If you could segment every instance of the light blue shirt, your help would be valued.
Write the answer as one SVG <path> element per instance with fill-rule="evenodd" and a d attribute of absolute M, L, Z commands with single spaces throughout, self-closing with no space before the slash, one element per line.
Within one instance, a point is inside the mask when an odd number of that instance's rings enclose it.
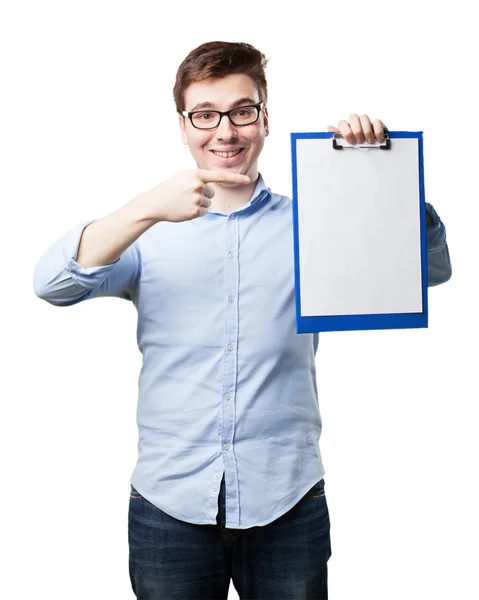
<path fill-rule="evenodd" d="M 44 252 L 35 268 L 33 283 L 36 295 L 57 306 L 68 306 L 100 296 L 114 296 L 132 301 L 138 312 L 137 342 L 143 358 L 139 382 L 137 421 L 139 430 L 138 457 L 130 482 L 148 501 L 175 518 L 195 524 L 216 524 L 219 488 L 224 472 L 226 488 L 226 527 L 241 529 L 268 524 L 290 510 L 325 473 L 319 448 L 322 425 L 318 403 L 315 362 L 319 334 L 296 334 L 292 205 L 291 198 L 270 192 L 260 174 L 251 200 L 230 214 L 211 211 L 206 216 L 180 223 L 162 222 L 155 224 L 131 245 L 114 264 L 84 269 L 75 261 L 83 229 L 95 219 L 81 222 Z M 449 280 L 451 270 L 444 226 L 431 204 L 426 205 L 435 222 L 427 230 L 429 286 Z"/>

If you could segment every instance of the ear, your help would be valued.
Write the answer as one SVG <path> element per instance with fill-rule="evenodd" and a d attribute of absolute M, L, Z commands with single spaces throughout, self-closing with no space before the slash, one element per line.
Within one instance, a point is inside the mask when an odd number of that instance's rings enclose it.
<path fill-rule="evenodd" d="M 178 114 L 181 137 L 181 140 L 183 144 L 188 145 L 188 142 L 186 133 L 185 122 L 186 118 L 181 115 Z"/>
<path fill-rule="evenodd" d="M 265 132 L 265 136 L 268 136 L 269 134 L 269 120 L 267 108 L 266 106 L 263 111 L 264 122 Z"/>

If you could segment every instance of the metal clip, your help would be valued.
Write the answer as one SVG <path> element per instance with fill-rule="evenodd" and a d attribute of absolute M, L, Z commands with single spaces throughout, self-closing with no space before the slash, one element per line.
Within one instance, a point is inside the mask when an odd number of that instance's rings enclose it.
<path fill-rule="evenodd" d="M 370 149 L 390 150 L 391 146 L 391 141 L 389 136 L 386 130 L 384 133 L 385 139 L 382 143 L 376 142 L 373 144 L 358 144 L 352 145 L 347 142 L 340 133 L 334 132 L 332 139 L 332 146 L 334 150 L 353 149 L 363 148 Z M 342 140 L 348 145 L 342 145 L 338 144 L 338 140 Z"/>

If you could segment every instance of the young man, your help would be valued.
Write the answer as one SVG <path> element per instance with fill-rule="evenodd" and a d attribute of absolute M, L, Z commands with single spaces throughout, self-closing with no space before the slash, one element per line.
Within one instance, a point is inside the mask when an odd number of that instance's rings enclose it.
<path fill-rule="evenodd" d="M 327 598 L 327 562 L 331 554 L 329 513 L 325 494 L 324 471 L 318 445 L 322 426 L 318 405 L 315 365 L 318 334 L 296 334 L 291 199 L 271 192 L 258 170 L 258 159 L 269 131 L 264 55 L 248 44 L 211 42 L 194 49 L 179 67 L 174 92 L 182 140 L 189 147 L 198 168 L 178 173 L 101 220 L 81 222 L 46 251 L 36 266 L 33 285 L 38 296 L 55 305 L 66 306 L 105 295 L 133 301 L 138 311 L 138 343 L 143 356 L 138 399 L 139 457 L 131 478 L 129 517 L 130 578 L 138 599 L 227 598 L 231 577 L 240 598 Z M 444 226 L 431 204 L 426 205 L 431 219 L 427 234 L 429 286 L 448 281 L 451 271 Z M 349 142 L 383 141 L 383 122 L 351 114 L 350 122 L 340 121 L 337 128 Z"/>

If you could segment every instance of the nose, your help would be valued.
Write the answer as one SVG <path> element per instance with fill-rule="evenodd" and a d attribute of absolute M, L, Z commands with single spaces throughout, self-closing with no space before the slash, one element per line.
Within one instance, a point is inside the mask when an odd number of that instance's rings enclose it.
<path fill-rule="evenodd" d="M 216 135 L 217 139 L 222 140 L 226 139 L 230 140 L 237 137 L 237 133 L 236 128 L 227 116 L 224 114 L 216 130 Z"/>

